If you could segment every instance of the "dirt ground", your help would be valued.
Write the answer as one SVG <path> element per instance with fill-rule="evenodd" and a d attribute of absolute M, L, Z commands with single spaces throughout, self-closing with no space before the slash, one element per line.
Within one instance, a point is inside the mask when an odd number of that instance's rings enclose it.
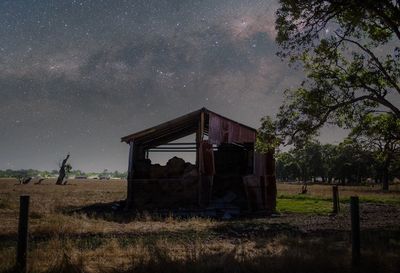
<path fill-rule="evenodd" d="M 54 180 L 46 180 L 40 184 L 18 185 L 16 180 L 0 179 L 0 273 L 13 265 L 14 259 L 18 221 L 19 196 L 25 194 L 31 195 L 29 231 L 31 252 L 29 258 L 31 265 L 35 272 L 58 272 L 48 269 L 57 261 L 64 259 L 62 255 L 70 255 L 68 259 L 84 263 L 85 272 L 99 272 L 98 267 L 102 265 L 119 269 L 123 264 L 131 263 L 131 256 L 147 255 L 141 263 L 146 263 L 151 260 L 155 246 L 171 259 L 187 259 L 200 256 L 217 255 L 217 260 L 230 255 L 246 260 L 261 256 L 263 260 L 274 255 L 308 255 L 317 259 L 334 255 L 344 255 L 347 262 L 350 246 L 350 215 L 348 201 L 349 196 L 356 195 L 360 197 L 360 210 L 363 252 L 368 253 L 384 252 L 387 261 L 396 261 L 400 251 L 400 192 L 399 185 L 395 185 L 389 193 L 382 193 L 378 187 L 340 187 L 341 209 L 339 214 L 333 215 L 328 212 L 320 213 L 307 213 L 291 212 L 290 208 L 296 208 L 303 205 L 304 200 L 316 206 L 323 204 L 330 207 L 331 186 L 310 185 L 306 196 L 299 196 L 301 185 L 278 184 L 278 210 L 281 199 L 285 198 L 291 202 L 289 207 L 283 212 L 272 217 L 257 217 L 249 219 L 216 220 L 199 218 L 177 219 L 172 216 L 165 218 L 155 217 L 145 213 L 133 218 L 127 214 L 115 212 L 121 211 L 115 203 L 126 198 L 126 181 L 120 180 L 101 181 L 97 180 L 70 180 L 66 186 L 56 186 Z M 104 208 L 103 213 L 91 213 L 85 208 Z M 390 262 L 391 268 L 397 268 Z"/>
<path fill-rule="evenodd" d="M 16 233 L 17 223 L 18 199 L 20 195 L 27 194 L 31 195 L 31 229 L 39 231 L 50 227 L 44 216 L 49 216 L 54 220 L 58 215 L 61 219 L 71 217 L 71 213 L 95 205 L 107 212 L 103 215 L 95 214 L 93 219 L 89 217 L 84 220 L 90 223 L 99 220 L 106 220 L 106 225 L 110 231 L 117 230 L 123 221 L 126 227 L 132 226 L 136 221 L 132 219 L 126 214 L 113 216 L 116 202 L 124 199 L 126 192 L 126 181 L 122 180 L 99 181 L 95 180 L 70 180 L 66 186 L 55 186 L 53 180 L 46 180 L 40 185 L 31 184 L 25 185 L 18 185 L 16 180 L 10 179 L 0 179 L 0 215 L 2 219 L 0 223 L 0 235 Z M 400 200 L 400 190 L 398 184 L 388 193 L 382 193 L 378 187 L 340 187 L 340 196 L 345 198 L 351 195 L 366 197 L 379 202 L 360 202 L 360 213 L 361 229 L 400 229 L 400 206 L 396 204 L 385 204 L 385 198 L 392 198 L 389 200 Z M 252 219 L 252 221 L 275 225 L 279 224 L 288 225 L 301 232 L 335 231 L 350 231 L 350 215 L 348 202 L 342 202 L 340 214 L 334 215 L 328 213 L 320 214 L 285 212 L 266 218 Z M 320 198 L 329 200 L 331 192 L 331 186 L 311 185 L 309 189 L 309 198 Z M 292 196 L 296 198 L 301 186 L 292 184 L 278 184 L 278 196 L 283 197 Z M 82 228 L 73 231 L 73 224 L 70 223 L 71 228 L 65 228 L 73 233 L 81 233 Z M 89 226 L 84 232 L 97 232 L 95 227 L 92 231 Z M 212 225 L 219 225 L 225 221 L 217 221 Z M 77 213 L 72 218 L 83 217 Z M 293 201 L 295 207 L 297 199 Z M 152 217 L 146 215 L 148 219 Z"/>

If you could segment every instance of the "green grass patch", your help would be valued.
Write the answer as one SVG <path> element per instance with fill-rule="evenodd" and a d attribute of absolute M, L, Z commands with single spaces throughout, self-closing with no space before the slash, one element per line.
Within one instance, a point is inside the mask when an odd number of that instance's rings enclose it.
<path fill-rule="evenodd" d="M 386 196 L 382 194 L 383 195 L 359 195 L 359 198 L 360 202 L 369 203 L 385 204 L 400 205 L 400 197 Z M 305 200 L 314 201 L 323 201 L 332 202 L 332 198 L 325 197 L 321 197 L 309 195 L 285 195 L 283 194 L 278 196 L 278 199 L 288 199 L 301 201 Z M 350 201 L 350 197 L 340 197 L 340 202 L 343 203 L 349 203 Z"/>
<path fill-rule="evenodd" d="M 278 198 L 295 200 L 302 201 L 306 200 L 313 201 L 331 201 L 331 198 L 321 197 L 304 194 L 290 195 L 288 195 L 282 194 L 278 196 Z"/>
<path fill-rule="evenodd" d="M 280 212 L 312 213 L 323 214 L 330 213 L 332 210 L 332 199 L 325 197 L 320 197 L 308 195 L 285 195 L 283 194 L 278 196 L 277 203 L 277 207 Z M 367 196 L 359 196 L 360 202 L 363 203 L 387 204 L 392 205 L 400 205 L 400 198 L 389 196 L 381 195 L 371 195 Z M 349 204 L 350 200 L 350 197 L 344 197 L 340 199 L 340 203 L 345 204 Z"/>
<path fill-rule="evenodd" d="M 307 213 L 322 214 L 327 214 L 332 212 L 332 201 L 323 200 L 318 198 L 291 198 L 279 197 L 277 200 L 277 207 L 278 211 L 283 212 Z"/>

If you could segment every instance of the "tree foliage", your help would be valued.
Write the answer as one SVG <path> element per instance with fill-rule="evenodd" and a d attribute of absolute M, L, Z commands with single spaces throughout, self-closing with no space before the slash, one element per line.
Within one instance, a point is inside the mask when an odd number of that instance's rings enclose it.
<path fill-rule="evenodd" d="M 8 169 L 4 170 L 0 170 L 0 177 L 11 178 L 15 178 L 19 180 L 21 180 L 30 177 L 35 177 L 40 175 L 40 171 L 32 169 L 23 169 L 17 170 Z"/>
<path fill-rule="evenodd" d="M 349 138 L 337 145 L 329 144 L 321 144 L 317 141 L 309 141 L 303 146 L 294 147 L 287 151 L 278 154 L 276 160 L 276 168 L 277 178 L 282 181 L 295 181 L 308 182 L 312 181 L 337 183 L 346 184 L 346 183 L 359 184 L 367 181 L 367 179 L 372 179 L 377 183 L 384 183 L 385 173 L 376 150 L 372 150 L 351 138 Z M 392 161 L 392 166 L 388 174 L 388 178 L 399 177 L 400 173 L 398 161 Z"/>
<path fill-rule="evenodd" d="M 387 0 L 378 1 L 372 0 L 353 0 L 349 1 L 337 0 L 280 0 L 281 6 L 278 10 L 276 23 L 277 33 L 277 41 L 281 48 L 279 55 L 293 64 L 299 64 L 304 68 L 307 78 L 298 89 L 286 90 L 286 99 L 278 115 L 278 129 L 291 141 L 297 141 L 302 140 L 317 132 L 320 127 L 327 123 L 333 123 L 342 127 L 353 127 L 354 123 L 360 118 L 371 112 L 387 112 L 400 120 L 400 110 L 398 104 L 400 100 L 400 50 L 399 46 L 400 38 L 400 2 Z"/>
<path fill-rule="evenodd" d="M 257 134 L 257 138 L 256 140 L 255 149 L 259 152 L 263 153 L 272 152 L 280 146 L 282 140 L 278 137 L 275 123 L 272 119 L 271 117 L 267 116 L 261 119 L 261 126 L 258 131 Z"/>
<path fill-rule="evenodd" d="M 4 170 L 0 170 L 0 178 L 15 178 L 20 179 L 18 178 L 33 177 L 42 177 L 44 178 L 57 177 L 58 173 L 58 171 L 57 170 L 47 171 L 43 171 L 32 169 L 25 169 L 17 170 L 8 169 Z M 69 174 L 69 175 L 74 176 L 98 176 L 103 174 L 103 172 L 99 173 L 95 172 L 87 172 L 87 173 L 80 170 L 74 170 L 70 169 Z M 127 177 L 127 172 L 123 172 L 115 171 L 113 172 L 109 172 L 107 173 L 111 176 L 115 178 L 119 178 L 123 179 Z"/>
<path fill-rule="evenodd" d="M 376 163 L 383 174 L 383 187 L 386 191 L 388 188 L 389 173 L 396 168 L 396 162 L 400 161 L 400 119 L 396 119 L 391 115 L 387 114 L 375 115 L 369 114 L 364 117 L 357 126 L 354 127 L 350 135 L 350 137 L 365 149 L 371 151 L 374 155 Z"/>

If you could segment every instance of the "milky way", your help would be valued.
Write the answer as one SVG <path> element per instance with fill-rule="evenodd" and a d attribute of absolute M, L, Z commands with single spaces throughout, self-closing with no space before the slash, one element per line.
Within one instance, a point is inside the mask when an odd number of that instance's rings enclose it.
<path fill-rule="evenodd" d="M 54 169 L 64 154 L 70 151 L 73 167 L 85 170 L 100 170 L 104 168 L 122 170 L 126 169 L 127 146 L 119 142 L 120 137 L 204 106 L 257 128 L 262 116 L 276 112 L 282 100 L 283 91 L 299 82 L 302 77 L 301 71 L 293 71 L 275 55 L 277 50 L 275 43 L 274 14 L 278 4 L 273 1 L 182 1 L 178 0 L 152 1 L 31 1 L 1 1 L 0 8 L 0 168 L 25 168 Z"/>

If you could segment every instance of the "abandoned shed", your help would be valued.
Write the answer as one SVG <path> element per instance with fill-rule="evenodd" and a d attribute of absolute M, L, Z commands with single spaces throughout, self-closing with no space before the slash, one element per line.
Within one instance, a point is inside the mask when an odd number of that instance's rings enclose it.
<path fill-rule="evenodd" d="M 259 154 L 254 150 L 257 130 L 222 116 L 205 108 L 198 110 L 151 128 L 124 137 L 120 140 L 130 145 L 128 172 L 127 209 L 157 211 L 172 211 L 178 214 L 183 211 L 200 212 L 207 211 L 207 215 L 228 213 L 233 216 L 252 212 L 271 213 L 275 211 L 276 197 L 275 167 L 273 153 Z M 159 164 L 152 164 L 148 154 L 155 152 L 190 152 L 195 153 L 196 163 L 192 164 L 177 157 L 171 158 L 164 167 Z M 182 138 L 195 134 L 195 142 L 174 142 Z"/>

